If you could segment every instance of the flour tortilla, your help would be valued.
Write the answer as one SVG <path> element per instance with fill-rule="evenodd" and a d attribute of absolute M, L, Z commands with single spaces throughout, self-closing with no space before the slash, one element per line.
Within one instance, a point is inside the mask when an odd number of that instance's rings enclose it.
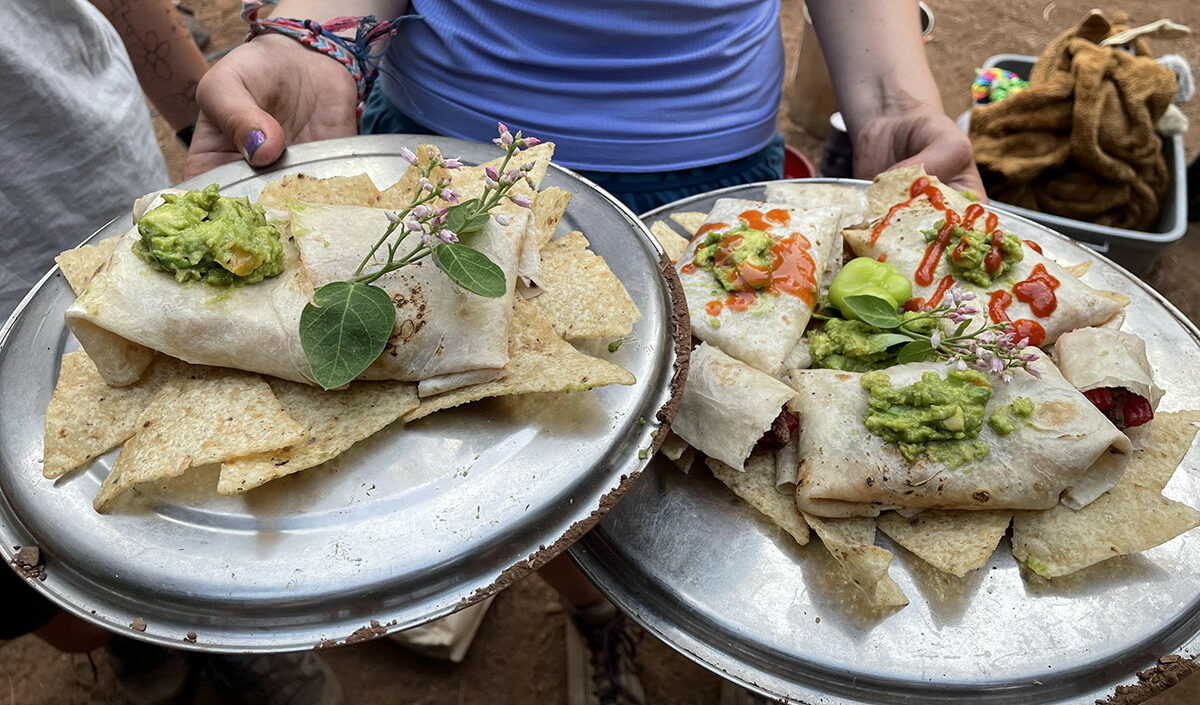
<path fill-rule="evenodd" d="M 706 305 L 713 300 L 724 300 L 728 295 L 711 272 L 698 268 L 688 274 L 684 270 L 691 262 L 703 238 L 695 238 L 677 264 L 687 301 L 694 335 L 755 368 L 774 376 L 780 371 L 785 359 L 801 338 L 812 313 L 811 307 L 799 297 L 785 293 L 778 295 L 760 294 L 755 303 L 746 311 L 731 311 L 725 306 L 716 318 L 706 313 Z M 783 205 L 736 199 L 718 199 L 705 223 L 724 223 L 731 227 L 737 227 L 740 213 L 751 209 L 763 211 L 779 208 L 789 212 L 790 223 L 786 226 L 774 226 L 767 232 L 778 241 L 799 232 L 811 243 L 810 254 L 814 262 L 814 279 L 820 283 L 836 234 L 837 212 L 829 209 L 802 210 Z"/>
<path fill-rule="evenodd" d="M 994 378 L 987 414 L 1018 397 L 1027 397 L 1036 405 L 1031 425 L 1021 425 L 1008 436 L 998 436 L 985 421 L 979 438 L 991 448 L 988 456 L 956 468 L 921 457 L 911 462 L 902 456 L 897 446 L 869 433 L 864 423 L 869 393 L 861 387 L 861 374 L 824 369 L 795 371 L 792 377 L 797 393 L 789 407 L 800 417 L 799 438 L 800 465 L 796 500 L 803 511 L 826 516 L 877 516 L 882 509 L 898 508 L 987 509 L 1045 509 L 1061 501 L 1072 508 L 1085 505 L 1116 484 L 1129 458 L 1131 442 L 1044 358 L 1033 364 L 1043 373 L 1040 380 L 1019 369 L 1008 384 Z M 913 384 L 928 370 L 945 377 L 950 363 L 928 362 L 896 366 L 885 370 L 896 387 Z"/>
<path fill-rule="evenodd" d="M 1017 512 L 1013 524 L 1012 550 L 1015 557 L 1044 578 L 1060 577 L 1113 557 L 1148 550 L 1200 525 L 1200 511 L 1162 496 L 1161 491 L 1192 445 L 1200 412 L 1161 413 L 1150 423 L 1151 439 L 1146 449 L 1135 451 L 1125 474 L 1117 485 L 1094 502 L 1077 511 L 1061 506 L 1038 512 Z"/>
<path fill-rule="evenodd" d="M 1064 377 L 1081 391 L 1103 388 L 1123 388 L 1143 397 L 1156 409 L 1164 391 L 1154 383 L 1152 371 L 1147 356 L 1145 342 L 1134 334 L 1106 328 L 1084 328 L 1066 333 L 1057 340 L 1055 346 L 1055 358 Z"/>
<path fill-rule="evenodd" d="M 120 237 L 110 258 L 64 315 L 68 326 L 95 363 L 100 374 L 115 387 L 135 382 L 152 358 L 151 349 L 191 363 L 243 369 L 297 381 L 308 381 L 311 373 L 298 339 L 299 316 L 313 289 L 303 272 L 296 247 L 283 240 L 285 272 L 255 285 L 220 289 L 200 283 L 179 284 L 170 274 L 152 269 L 132 252 L 132 247 L 140 238 L 135 228 Z"/>
<path fill-rule="evenodd" d="M 860 188 L 824 183 L 803 183 L 775 182 L 766 186 L 766 200 L 775 203 L 785 203 L 798 208 L 832 208 L 840 211 L 839 229 L 851 228 L 865 223 L 868 206 L 866 194 Z"/>
<path fill-rule="evenodd" d="M 699 346 L 692 352 L 688 379 L 672 429 L 675 434 L 704 454 L 740 471 L 751 451 L 779 414 L 783 405 L 795 393 L 789 386 L 727 355 L 715 347 L 706 343 Z"/>
<path fill-rule="evenodd" d="M 911 205 L 896 212 L 883 229 L 875 244 L 871 242 L 873 231 L 892 205 L 909 200 L 908 188 L 915 179 L 925 175 L 921 167 L 906 167 L 881 174 L 867 190 L 871 223 L 867 228 L 846 230 L 843 234 L 855 254 L 876 259 L 886 254 L 886 260 L 912 280 L 928 247 L 922 231 L 934 228 L 945 216 L 944 212 L 933 207 L 926 196 L 918 196 Z M 1039 263 L 1061 284 L 1055 291 L 1058 305 L 1048 317 L 1037 317 L 1027 304 L 1014 298 L 1006 310 L 1010 320 L 1027 319 L 1038 322 L 1045 330 L 1044 344 L 1050 345 L 1062 334 L 1070 330 L 1104 323 L 1122 310 L 1122 303 L 1087 285 L 1062 267 L 1024 244 L 1022 261 L 1016 263 L 1006 275 L 983 287 L 960 281 L 962 287 L 977 292 L 981 319 L 985 316 L 989 292 L 1002 289 L 1011 290 L 1014 283 L 1027 279 Z M 913 284 L 913 296 L 928 300 L 944 277 L 953 273 L 944 254 L 929 285 Z M 946 206 L 961 214 L 970 203 L 962 195 L 940 183 L 935 177 L 927 177 L 943 193 Z M 976 226 L 983 227 L 981 217 Z"/>
<path fill-rule="evenodd" d="M 425 381 L 428 388 L 445 386 L 436 380 L 439 376 L 488 370 L 498 374 L 508 363 L 507 341 L 520 253 L 527 232 L 528 211 L 510 216 L 508 225 L 503 226 L 493 217 L 469 244 L 486 255 L 502 270 L 507 284 L 504 295 L 494 298 L 479 297 L 453 284 L 430 257 L 381 277 L 374 283 L 389 293 L 396 307 L 396 324 L 382 355 L 363 374 L 361 379 Z M 360 261 L 388 225 L 387 211 L 360 207 L 293 204 L 291 229 L 307 273 L 315 287 L 351 277 Z M 400 247 L 403 253 L 417 246 L 416 242 Z M 380 265 L 385 261 L 382 253 L 375 255 L 375 263 Z"/>

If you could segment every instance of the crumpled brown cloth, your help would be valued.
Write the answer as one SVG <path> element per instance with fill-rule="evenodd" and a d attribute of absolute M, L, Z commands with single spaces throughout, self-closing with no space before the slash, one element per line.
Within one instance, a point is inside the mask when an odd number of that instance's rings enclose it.
<path fill-rule="evenodd" d="M 1104 225 L 1143 231 L 1155 223 L 1171 181 L 1154 127 L 1178 90 L 1173 72 L 1154 62 L 1141 39 L 1132 45 L 1136 55 L 1115 47 L 1101 47 L 1098 42 L 1127 28 L 1124 13 L 1117 15 L 1112 23 L 1095 10 L 1079 26 L 1062 34 L 1042 53 L 1031 75 L 1029 88 L 998 103 L 976 106 L 971 115 L 969 133 L 989 197 L 1001 202 Z"/>

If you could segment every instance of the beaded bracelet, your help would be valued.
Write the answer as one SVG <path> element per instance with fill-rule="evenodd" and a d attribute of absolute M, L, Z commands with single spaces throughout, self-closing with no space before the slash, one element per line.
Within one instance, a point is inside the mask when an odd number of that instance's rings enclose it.
<path fill-rule="evenodd" d="M 338 16 L 321 23 L 314 20 L 269 17 L 261 20 L 258 16 L 264 5 L 276 4 L 278 0 L 251 0 L 243 3 L 241 16 L 248 26 L 246 41 L 266 32 L 276 32 L 295 39 L 310 48 L 328 55 L 345 66 L 357 85 L 357 115 L 361 118 L 366 99 L 378 74 L 379 59 L 384 49 L 372 52 L 372 45 L 396 32 L 400 22 L 420 15 L 404 15 L 391 20 L 379 21 L 372 15 L 360 17 Z M 355 36 L 352 40 L 334 33 L 351 28 L 355 28 Z"/>

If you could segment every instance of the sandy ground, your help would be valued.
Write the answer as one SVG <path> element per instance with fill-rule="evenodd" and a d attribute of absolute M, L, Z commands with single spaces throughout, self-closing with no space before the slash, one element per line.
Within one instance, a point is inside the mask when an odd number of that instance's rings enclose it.
<path fill-rule="evenodd" d="M 339 676 L 351 703 L 560 703 L 565 701 L 564 617 L 553 592 L 536 577 L 518 584 L 497 598 L 463 664 L 451 665 L 416 656 L 385 639 L 321 652 Z M 970 106 L 969 86 L 975 69 L 995 53 L 1037 54 L 1047 42 L 1095 5 L 1094 1 L 1010 0 L 1004 3 L 973 1 L 929 0 L 937 19 L 928 51 L 949 114 L 957 115 Z M 86 657 L 61 655 L 30 636 L 0 645 L 0 703 L 35 705 L 127 702 L 101 652 L 93 654 L 95 669 Z M 720 679 L 651 638 L 646 638 L 639 657 L 649 703 L 713 704 L 719 701 Z M 1193 320 L 1200 320 L 1200 238 L 1194 225 L 1183 241 L 1165 253 L 1145 278 Z M 236 15 L 241 4 L 233 0 L 189 0 L 213 33 L 209 54 L 237 44 L 244 33 Z M 1154 16 L 1141 9 L 1137 21 L 1150 21 L 1165 16 L 1200 29 L 1200 4 L 1190 0 L 1158 0 Z M 819 164 L 822 141 L 803 133 L 786 119 L 789 100 L 801 100 L 786 86 L 782 128 L 789 140 Z M 799 0 L 783 0 L 782 16 L 788 56 L 797 57 L 803 20 Z M 180 175 L 184 153 L 163 121 L 156 119 L 161 143 L 174 177 Z M 1200 43 L 1194 40 L 1153 47 L 1157 53 L 1179 52 L 1200 68 Z M 195 702 L 205 705 L 230 702 L 230 695 L 204 679 Z M 1200 146 L 1200 129 L 1192 129 L 1187 137 L 1188 155 L 1195 155 Z M 1194 123 L 1200 119 L 1200 100 L 1193 101 L 1185 111 Z M 1101 8 L 1112 12 L 1121 6 L 1102 2 Z"/>

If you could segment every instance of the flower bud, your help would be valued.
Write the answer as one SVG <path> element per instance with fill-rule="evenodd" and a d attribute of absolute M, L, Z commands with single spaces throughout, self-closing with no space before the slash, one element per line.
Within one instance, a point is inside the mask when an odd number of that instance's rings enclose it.
<path fill-rule="evenodd" d="M 444 161 L 442 165 L 446 168 L 452 170 L 461 168 L 463 164 L 459 158 L 452 158 Z"/>
<path fill-rule="evenodd" d="M 502 214 L 498 214 L 494 216 L 497 223 L 503 226 L 509 225 L 509 220 L 508 216 Z"/>
<path fill-rule="evenodd" d="M 405 147 L 400 149 L 400 156 L 408 162 L 415 165 L 418 161 L 416 155 L 412 151 Z"/>
<path fill-rule="evenodd" d="M 449 243 L 457 243 L 458 239 L 457 235 L 448 229 L 442 229 L 438 231 L 437 236 L 443 241 Z"/>
<path fill-rule="evenodd" d="M 485 169 L 485 176 L 493 181 L 498 181 L 500 177 L 497 169 L 493 166 L 487 166 Z"/>
<path fill-rule="evenodd" d="M 517 195 L 515 196 L 509 196 L 510 200 L 519 207 L 526 208 L 531 208 L 533 201 L 528 196 L 522 195 Z"/>

